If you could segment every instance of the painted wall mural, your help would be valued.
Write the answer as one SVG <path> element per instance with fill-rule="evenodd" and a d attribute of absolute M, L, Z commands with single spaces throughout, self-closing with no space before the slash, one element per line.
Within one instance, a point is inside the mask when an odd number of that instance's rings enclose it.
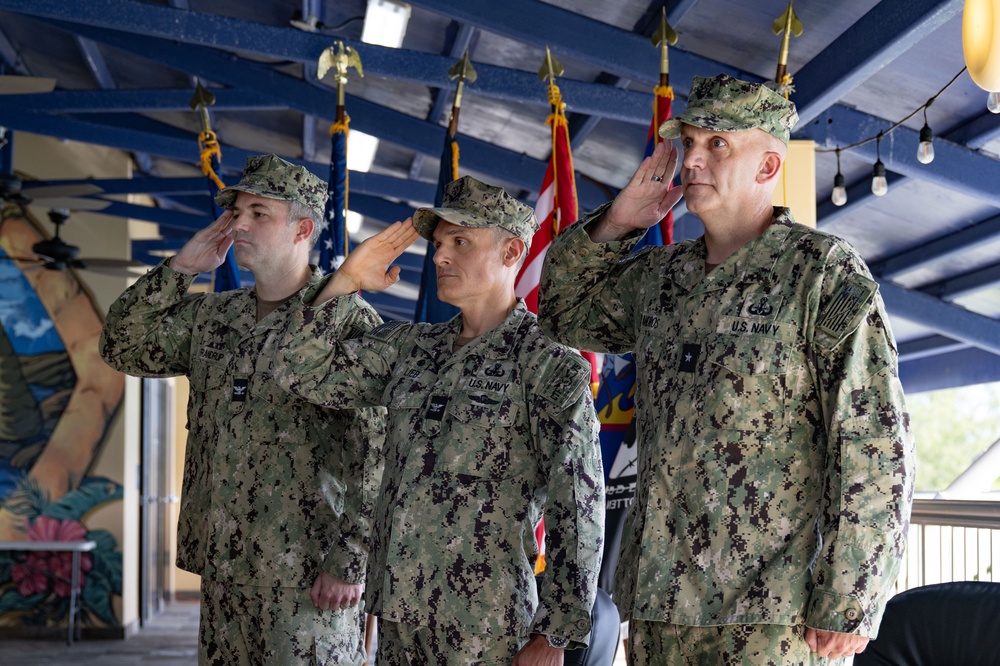
<path fill-rule="evenodd" d="M 102 316 L 85 287 L 71 270 L 53 271 L 12 259 L 33 256 L 32 245 L 44 237 L 37 224 L 16 208 L 10 208 L 0 217 L 0 540 L 35 541 L 95 540 L 98 548 L 82 555 L 83 583 L 81 599 L 84 626 L 120 626 L 112 599 L 122 594 L 122 556 L 116 537 L 105 529 L 90 529 L 87 523 L 94 510 L 123 498 L 120 481 L 90 475 L 111 420 L 122 401 L 125 377 L 105 365 L 98 354 Z M 0 551 L 0 626 L 44 626 L 65 624 L 69 603 L 70 553 Z"/>

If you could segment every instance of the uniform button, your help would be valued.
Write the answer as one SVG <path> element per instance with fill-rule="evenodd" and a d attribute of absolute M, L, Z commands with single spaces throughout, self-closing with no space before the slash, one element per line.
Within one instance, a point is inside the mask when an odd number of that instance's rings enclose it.
<path fill-rule="evenodd" d="M 850 608 L 845 611 L 845 616 L 847 619 L 852 621 L 857 619 L 859 614 L 856 609 Z"/>
<path fill-rule="evenodd" d="M 581 248 L 579 253 L 583 256 L 589 256 L 590 252 L 590 250 L 586 248 Z"/>
<path fill-rule="evenodd" d="M 616 256 L 617 255 L 613 252 L 607 252 L 604 256 L 605 259 L 609 260 L 613 260 Z"/>

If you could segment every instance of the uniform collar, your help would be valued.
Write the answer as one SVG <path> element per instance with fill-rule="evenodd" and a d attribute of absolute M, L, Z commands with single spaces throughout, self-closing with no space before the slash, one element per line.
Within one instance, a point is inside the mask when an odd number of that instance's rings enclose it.
<path fill-rule="evenodd" d="M 461 348 L 458 352 L 452 353 L 455 341 L 461 331 L 462 325 L 462 317 L 460 313 L 444 324 L 430 328 L 418 339 L 417 344 L 439 359 L 441 354 L 459 357 L 472 353 L 490 359 L 504 359 L 509 357 L 513 343 L 526 333 L 525 327 L 529 326 L 534 316 L 528 311 L 523 299 L 519 298 L 503 323 Z"/>
<path fill-rule="evenodd" d="M 667 278 L 690 292 L 712 291 L 726 288 L 735 282 L 771 282 L 774 266 L 788 238 L 788 234 L 794 221 L 789 210 L 783 207 L 774 207 L 774 219 L 761 236 L 753 239 L 740 248 L 709 274 L 705 275 L 705 259 L 707 255 L 707 247 L 703 236 L 688 245 L 667 270 Z"/>

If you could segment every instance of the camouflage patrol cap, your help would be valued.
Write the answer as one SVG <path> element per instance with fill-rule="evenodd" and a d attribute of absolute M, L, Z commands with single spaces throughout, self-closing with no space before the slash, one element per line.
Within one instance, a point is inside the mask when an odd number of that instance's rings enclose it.
<path fill-rule="evenodd" d="M 218 205 L 227 208 L 233 204 L 239 191 L 274 199 L 299 202 L 320 213 L 324 213 L 327 199 L 327 183 L 303 167 L 292 164 L 273 154 L 247 157 L 242 177 L 238 184 L 220 190 L 214 199 Z"/>
<path fill-rule="evenodd" d="M 421 236 L 433 242 L 433 233 L 439 219 L 467 228 L 499 227 L 511 232 L 530 246 L 532 238 L 539 225 L 533 209 L 510 196 L 503 188 L 486 184 L 470 176 L 466 176 L 446 184 L 441 207 L 417 209 L 413 217 L 414 227 Z"/>
<path fill-rule="evenodd" d="M 790 133 L 798 118 L 794 104 L 765 85 L 743 81 L 722 73 L 711 78 L 695 77 L 686 109 L 675 117 L 664 122 L 658 129 L 659 135 L 665 139 L 674 139 L 680 135 L 682 123 L 716 131 L 733 132 L 759 128 L 788 144 Z"/>

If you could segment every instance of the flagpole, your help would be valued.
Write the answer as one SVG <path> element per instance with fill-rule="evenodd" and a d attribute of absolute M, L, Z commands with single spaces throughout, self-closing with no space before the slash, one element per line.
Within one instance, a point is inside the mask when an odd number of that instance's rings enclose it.
<path fill-rule="evenodd" d="M 559 233 L 561 224 L 560 215 L 560 208 L 559 177 L 557 135 L 561 123 L 565 123 L 564 109 L 565 105 L 561 97 L 561 92 L 556 82 L 556 77 L 563 75 L 564 71 L 563 65 L 552 57 L 549 47 L 546 44 L 546 57 L 538 73 L 540 80 L 548 79 L 547 89 L 551 112 L 546 121 L 552 128 L 551 137 L 552 148 L 550 164 L 554 177 L 552 184 L 554 195 L 554 212 L 552 223 L 552 237 Z"/>
<path fill-rule="evenodd" d="M 460 60 L 448 70 L 449 79 L 457 79 L 455 96 L 453 101 L 448 128 L 449 137 L 454 140 L 457 135 L 458 123 L 465 82 L 474 83 L 478 76 L 470 61 L 468 50 L 466 50 Z M 454 164 L 454 179 L 457 179 L 457 158 Z"/>
<path fill-rule="evenodd" d="M 456 138 L 465 82 L 472 83 L 477 79 L 477 73 L 473 67 L 467 49 L 462 58 L 449 68 L 448 73 L 450 79 L 457 79 L 456 90 L 452 105 L 439 167 L 438 181 L 434 203 L 435 207 L 442 206 L 445 186 L 459 177 L 459 147 Z M 422 267 L 420 286 L 414 314 L 414 321 L 424 321 L 432 323 L 439 323 L 449 320 L 459 313 L 457 308 L 438 299 L 436 283 L 436 269 L 433 258 L 435 250 L 432 244 L 428 243 Z"/>
<path fill-rule="evenodd" d="M 674 97 L 674 93 L 669 81 L 669 46 L 676 45 L 678 38 L 677 34 L 667 21 L 665 6 L 661 13 L 661 22 L 651 38 L 651 43 L 660 50 L 660 61 L 659 84 L 654 88 L 653 119 L 650 130 L 651 143 L 647 149 L 647 155 L 651 153 L 656 144 L 663 141 L 658 132 L 659 126 L 668 119 Z M 673 235 L 673 222 L 672 213 L 668 213 L 663 220 L 647 232 L 647 243 L 658 245 L 671 243 Z"/>
<path fill-rule="evenodd" d="M 330 126 L 331 144 L 329 196 L 319 244 L 320 268 L 329 273 L 336 269 L 349 252 L 348 232 L 346 226 L 346 213 L 348 209 L 349 185 L 349 173 L 347 167 L 347 142 L 350 120 L 345 107 L 345 88 L 348 81 L 348 72 L 351 67 L 355 68 L 359 76 L 364 77 L 360 57 L 354 49 L 339 40 L 321 53 L 317 66 L 317 78 L 322 79 L 330 70 L 334 71 L 337 90 L 337 100 L 334 123 Z"/>
<path fill-rule="evenodd" d="M 221 168 L 221 149 L 216 135 L 212 128 L 208 107 L 215 104 L 215 97 L 211 92 L 204 88 L 199 80 L 196 85 L 195 91 L 189 103 L 191 109 L 199 114 L 201 130 L 198 136 L 199 160 L 201 169 L 208 179 L 208 184 L 213 216 L 217 219 L 223 212 L 215 202 L 215 194 L 226 186 L 217 173 Z M 236 263 L 234 249 L 230 247 L 222 264 L 213 271 L 213 291 L 225 291 L 239 288 L 241 284 L 239 269 Z"/>
<path fill-rule="evenodd" d="M 787 101 L 793 89 L 793 80 L 787 71 L 787 65 L 790 41 L 792 35 L 799 37 L 803 31 L 803 26 L 794 11 L 793 0 L 789 0 L 786 10 L 772 23 L 772 30 L 776 36 L 781 33 L 782 37 L 774 83 L 775 90 L 784 96 Z M 787 187 L 787 169 L 782 169 L 781 177 L 783 206 L 788 204 Z"/>

